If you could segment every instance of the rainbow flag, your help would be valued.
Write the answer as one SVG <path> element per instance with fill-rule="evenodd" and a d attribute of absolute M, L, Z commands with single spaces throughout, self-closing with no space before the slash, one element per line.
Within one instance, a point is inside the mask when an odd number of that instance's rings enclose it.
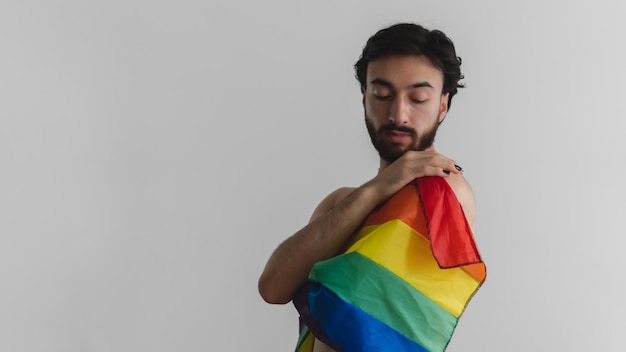
<path fill-rule="evenodd" d="M 486 268 L 481 259 L 463 211 L 454 193 L 445 180 L 439 177 L 422 177 L 409 184 L 367 217 L 351 246 L 341 255 L 315 264 L 309 276 L 309 282 L 297 295 L 293 301 L 300 314 L 301 332 L 296 348 L 297 352 L 312 351 L 313 342 L 316 337 L 337 351 L 394 351 L 445 351 L 459 319 L 471 298 L 485 280 Z"/>

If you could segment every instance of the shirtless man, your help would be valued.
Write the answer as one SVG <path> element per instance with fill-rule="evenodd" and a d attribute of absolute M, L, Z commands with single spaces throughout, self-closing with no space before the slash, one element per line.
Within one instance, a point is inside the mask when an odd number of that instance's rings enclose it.
<path fill-rule="evenodd" d="M 276 304 L 284 304 L 290 302 L 298 290 L 306 284 L 309 273 L 315 263 L 336 256 L 343 251 L 362 222 L 371 211 L 414 179 L 424 176 L 439 176 L 445 178 L 455 193 L 466 215 L 469 225 L 473 229 L 475 209 L 473 194 L 469 185 L 462 176 L 461 169 L 454 160 L 437 152 L 433 145 L 435 134 L 450 108 L 451 100 L 461 86 L 460 60 L 456 55 L 453 43 L 440 31 L 426 29 L 418 25 L 404 23 L 391 26 L 378 32 L 369 39 L 355 68 L 363 95 L 362 101 L 366 125 L 372 141 L 380 156 L 379 172 L 374 178 L 359 187 L 346 187 L 338 189 L 328 195 L 315 209 L 307 225 L 280 244 L 270 257 L 258 282 L 259 292 L 266 302 Z M 317 338 L 314 344 L 314 351 L 333 351 Z"/>

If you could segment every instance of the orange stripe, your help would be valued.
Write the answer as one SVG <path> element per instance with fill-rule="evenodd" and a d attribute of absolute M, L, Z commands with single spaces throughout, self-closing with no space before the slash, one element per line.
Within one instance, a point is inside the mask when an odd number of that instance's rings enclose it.
<path fill-rule="evenodd" d="M 486 267 L 484 263 L 478 263 L 474 264 L 471 264 L 460 267 L 464 270 L 478 281 L 482 283 L 483 282 L 485 281 L 486 275 Z"/>
<path fill-rule="evenodd" d="M 362 226 L 379 225 L 387 222 L 391 220 L 398 219 L 411 227 L 420 234 L 428 234 L 423 208 L 416 188 L 414 184 L 410 183 L 400 190 L 390 199 L 380 207 L 374 210 L 367 218 Z"/>

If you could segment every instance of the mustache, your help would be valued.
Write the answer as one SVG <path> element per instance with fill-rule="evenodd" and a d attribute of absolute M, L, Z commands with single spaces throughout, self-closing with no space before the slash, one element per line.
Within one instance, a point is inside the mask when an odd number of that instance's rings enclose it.
<path fill-rule="evenodd" d="M 412 135 L 416 135 L 417 134 L 415 130 L 415 129 L 412 128 L 407 126 L 400 126 L 394 123 L 390 123 L 382 126 L 379 129 L 379 133 L 381 133 L 393 131 L 403 132 L 408 133 Z"/>

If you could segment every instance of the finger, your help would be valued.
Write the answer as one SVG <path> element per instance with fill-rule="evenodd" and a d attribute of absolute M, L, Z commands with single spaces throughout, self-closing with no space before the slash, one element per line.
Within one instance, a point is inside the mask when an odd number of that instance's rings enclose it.
<path fill-rule="evenodd" d="M 449 176 L 452 172 L 449 169 L 436 166 L 430 166 L 424 168 L 424 176 L 434 176 L 445 177 Z"/>
<path fill-rule="evenodd" d="M 446 175 L 450 175 L 452 173 L 458 174 L 462 172 L 463 168 L 459 165 L 452 159 L 447 158 L 447 157 L 442 156 L 436 160 L 434 164 L 434 166 L 438 167 L 440 168 L 440 172 L 442 172 Z"/>
<path fill-rule="evenodd" d="M 453 162 L 453 167 L 447 167 L 443 168 L 443 172 L 447 175 L 450 175 L 450 173 L 461 174 L 463 170 L 459 165 Z"/>

